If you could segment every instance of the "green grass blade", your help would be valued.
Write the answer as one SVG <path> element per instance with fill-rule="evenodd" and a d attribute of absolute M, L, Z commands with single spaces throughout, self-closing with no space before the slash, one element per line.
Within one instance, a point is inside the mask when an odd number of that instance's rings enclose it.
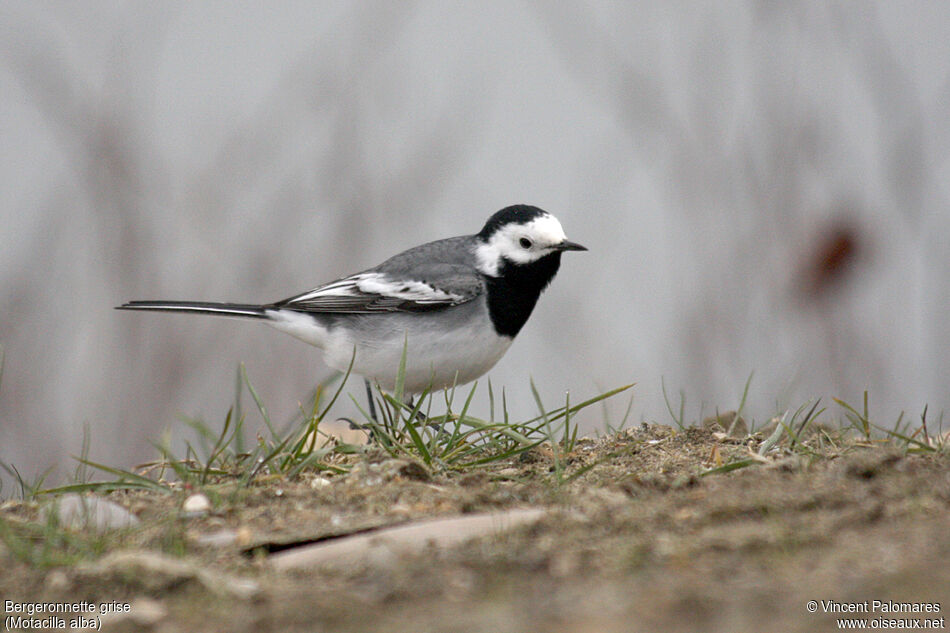
<path fill-rule="evenodd" d="M 406 366 L 408 346 L 408 330 L 404 336 L 404 343 L 401 355 L 396 378 L 394 394 L 397 400 L 401 402 L 404 400 L 404 393 Z"/>
<path fill-rule="evenodd" d="M 760 446 L 758 451 L 758 455 L 762 456 L 778 442 L 784 432 L 786 431 L 785 420 L 788 414 L 788 410 L 786 410 L 780 420 L 779 419 L 773 432 Z"/>
<path fill-rule="evenodd" d="M 150 479 L 130 471 L 120 469 L 108 466 L 86 459 L 74 457 L 74 458 L 95 469 L 115 476 L 120 479 L 114 485 L 125 487 L 133 487 L 142 488 L 168 494 L 172 492 L 169 488 Z M 36 494 L 49 494 L 60 491 L 62 488 L 52 488 L 40 491 Z M 75 489 L 83 489 L 82 486 L 88 486 L 92 484 L 75 484 Z"/>
<path fill-rule="evenodd" d="M 452 434 L 447 442 L 447 447 L 455 447 L 461 439 L 461 433 L 462 421 L 466 419 L 469 408 L 474 396 L 477 386 L 477 381 L 473 386 L 463 406 L 462 410 L 457 418 L 455 418 L 455 423 Z"/>
<path fill-rule="evenodd" d="M 876 428 L 886 434 L 887 436 L 899 439 L 909 445 L 915 446 L 923 452 L 932 453 L 938 451 L 935 447 L 895 430 L 891 430 L 877 426 L 874 428 Z"/>
<path fill-rule="evenodd" d="M 665 378 L 661 376 L 661 387 L 665 403 L 672 419 L 681 431 L 685 428 L 685 409 L 686 399 L 685 394 L 681 389 L 680 394 L 680 412 L 678 417 L 674 412 L 668 396 L 665 384 Z"/>
<path fill-rule="evenodd" d="M 390 394 L 384 394 L 384 398 L 396 409 L 396 414 L 401 422 L 404 429 L 410 437 L 412 443 L 427 465 L 432 464 L 432 456 L 425 442 L 419 433 L 413 418 L 402 418 L 402 410 L 408 406 Z"/>
<path fill-rule="evenodd" d="M 240 366 L 242 375 L 244 382 L 256 405 L 270 433 L 272 438 L 275 442 L 279 441 L 279 434 L 275 431 L 266 408 L 262 400 L 253 387 L 249 379 L 244 363 L 241 363 Z"/>
<path fill-rule="evenodd" d="M 590 406 L 634 387 L 637 383 L 631 383 L 620 387 L 615 388 L 591 398 L 571 407 L 569 413 L 572 415 Z M 533 430 L 539 430 L 543 427 L 545 416 L 551 421 L 556 421 L 565 415 L 565 411 L 564 407 L 560 407 L 546 412 L 546 415 L 539 415 L 529 419 L 518 426 L 530 428 L 533 424 L 538 423 Z M 507 412 L 504 420 L 508 423 Z"/>
<path fill-rule="evenodd" d="M 339 386 L 327 405 L 320 414 L 318 418 L 322 419 L 333 406 L 342 392 L 351 374 L 355 362 L 356 354 L 356 348 L 354 348 L 351 359 L 341 381 Z"/>
<path fill-rule="evenodd" d="M 208 480 L 212 467 L 229 445 L 233 439 L 233 435 L 228 437 L 232 419 L 233 412 L 233 408 L 228 410 L 222 430 L 207 458 L 200 480 L 201 484 L 205 484 Z"/>
<path fill-rule="evenodd" d="M 868 415 L 868 399 L 867 390 L 864 393 L 864 414 L 860 413 L 850 405 L 842 400 L 832 397 L 833 401 L 846 410 L 846 416 L 856 429 L 863 433 L 865 439 L 870 440 L 870 432 L 871 424 Z"/>
<path fill-rule="evenodd" d="M 489 420 L 493 422 L 495 421 L 495 400 L 492 385 L 490 378 L 487 380 L 487 384 L 489 403 Z"/>
<path fill-rule="evenodd" d="M 716 474 L 726 473 L 753 465 L 760 463 L 758 460 L 749 458 L 735 461 L 713 468 L 700 472 L 698 476 L 703 477 Z"/>
<path fill-rule="evenodd" d="M 742 417 L 742 414 L 746 403 L 749 389 L 755 372 L 751 372 L 745 384 L 742 396 L 734 417 L 729 427 L 726 431 L 728 436 L 732 436 L 735 426 Z M 702 413 L 699 418 L 702 419 Z"/>

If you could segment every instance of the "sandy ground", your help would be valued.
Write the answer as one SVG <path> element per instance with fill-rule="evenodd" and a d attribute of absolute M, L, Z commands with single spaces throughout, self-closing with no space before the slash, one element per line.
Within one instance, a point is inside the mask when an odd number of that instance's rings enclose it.
<path fill-rule="evenodd" d="M 700 477 L 706 469 L 748 456 L 762 436 L 732 440 L 705 430 L 643 425 L 600 440 L 581 440 L 559 475 L 550 452 L 542 447 L 515 459 L 466 473 L 434 472 L 412 462 L 374 453 L 353 456 L 349 475 L 304 475 L 296 480 L 262 479 L 245 488 L 225 479 L 204 489 L 213 506 L 209 512 L 184 513 L 182 503 L 194 491 L 156 492 L 118 491 L 107 496 L 140 518 L 141 527 L 86 538 L 81 560 L 63 565 L 37 559 L 37 551 L 80 547 L 45 537 L 34 538 L 33 564 L 18 550 L 31 526 L 41 521 L 41 503 L 6 502 L 2 511 L 5 538 L 0 543 L 0 600 L 14 604 L 108 602 L 130 612 L 103 617 L 103 631 L 464 631 L 835 631 L 840 617 L 866 618 L 868 628 L 944 628 L 950 598 L 950 459 L 942 453 L 909 454 L 888 442 L 819 442 L 821 450 L 773 451 L 765 463 Z M 465 521 L 452 523 L 446 535 L 423 522 L 421 542 L 389 543 L 382 529 L 438 518 L 496 516 L 519 509 L 535 509 L 523 523 L 499 521 L 468 534 Z M 302 552 L 316 542 L 325 547 L 318 562 L 308 562 Z M 827 613 L 833 609 L 867 609 L 867 613 Z"/>

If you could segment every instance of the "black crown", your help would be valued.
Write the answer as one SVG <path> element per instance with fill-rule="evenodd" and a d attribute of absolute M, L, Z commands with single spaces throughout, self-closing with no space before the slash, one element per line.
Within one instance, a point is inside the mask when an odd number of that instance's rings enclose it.
<path fill-rule="evenodd" d="M 490 217 L 482 229 L 477 235 L 481 239 L 485 241 L 501 227 L 510 224 L 525 224 L 533 220 L 542 216 L 549 215 L 545 211 L 537 207 L 529 205 L 520 204 L 506 207 L 498 211 Z"/>

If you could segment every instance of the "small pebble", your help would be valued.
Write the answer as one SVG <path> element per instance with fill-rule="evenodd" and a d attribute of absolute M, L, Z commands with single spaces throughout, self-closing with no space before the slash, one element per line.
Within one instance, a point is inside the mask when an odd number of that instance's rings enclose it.
<path fill-rule="evenodd" d="M 164 606 L 158 601 L 145 597 L 138 597 L 131 602 L 129 611 L 112 612 L 102 616 L 102 621 L 109 630 L 139 630 L 152 627 L 166 617 L 167 612 Z"/>
<path fill-rule="evenodd" d="M 155 624 L 164 618 L 167 612 L 164 606 L 159 602 L 150 598 L 142 596 L 135 599 L 131 604 L 130 613 L 135 614 L 132 618 L 135 623 L 141 626 L 150 626 Z"/>
<path fill-rule="evenodd" d="M 201 516 L 208 513 L 211 508 L 210 502 L 207 496 L 201 493 L 197 493 L 189 496 L 183 504 L 182 509 L 186 516 L 193 517 Z"/>
<path fill-rule="evenodd" d="M 213 547 L 225 547 L 235 543 L 238 539 L 238 535 L 237 531 L 229 529 L 223 529 L 206 534 L 200 535 L 194 539 L 198 544 Z"/>
<path fill-rule="evenodd" d="M 45 579 L 46 588 L 52 591 L 62 591 L 69 587 L 69 579 L 63 570 L 55 569 L 48 573 Z"/>
<path fill-rule="evenodd" d="M 51 502 L 44 507 L 42 513 L 45 518 L 54 513 L 60 525 L 67 528 L 80 530 L 89 529 L 99 532 L 135 526 L 139 524 L 139 519 L 118 504 L 96 496 L 85 496 L 74 493 L 68 493 Z"/>

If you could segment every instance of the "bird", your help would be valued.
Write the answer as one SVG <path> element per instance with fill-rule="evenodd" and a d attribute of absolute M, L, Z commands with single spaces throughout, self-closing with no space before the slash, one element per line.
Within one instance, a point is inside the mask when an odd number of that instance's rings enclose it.
<path fill-rule="evenodd" d="M 551 214 L 533 205 L 511 205 L 493 213 L 478 233 L 428 242 L 399 253 L 376 266 L 274 303 L 258 304 L 155 300 L 129 301 L 116 309 L 207 314 L 258 320 L 321 349 L 328 367 L 357 374 L 387 391 L 394 392 L 404 357 L 403 393 L 409 396 L 464 385 L 484 375 L 501 359 L 527 321 L 540 296 L 557 274 L 563 252 L 589 250 L 584 246 L 568 240 L 560 222 Z"/>

